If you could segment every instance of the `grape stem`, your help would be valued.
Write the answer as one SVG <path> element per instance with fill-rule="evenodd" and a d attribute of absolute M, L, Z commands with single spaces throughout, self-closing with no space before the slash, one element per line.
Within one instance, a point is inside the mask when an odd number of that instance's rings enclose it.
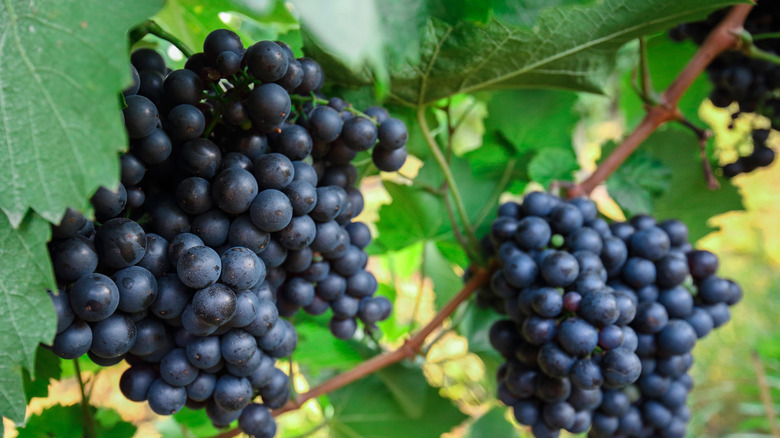
<path fill-rule="evenodd" d="M 174 35 L 166 31 L 153 20 L 150 20 L 138 27 L 143 34 L 151 34 L 172 44 L 187 58 L 191 57 L 194 53 L 186 44 Z"/>
<path fill-rule="evenodd" d="M 750 57 L 773 63 L 780 66 L 780 57 L 770 52 L 761 49 L 754 45 L 754 42 L 757 38 L 751 35 L 748 31 L 743 30 L 737 34 L 741 39 L 742 45 L 741 49 L 744 54 Z"/>
<path fill-rule="evenodd" d="M 773 39 L 780 38 L 780 32 L 776 32 L 772 33 L 764 33 L 751 36 L 754 41 L 755 41 L 767 39 Z"/>
<path fill-rule="evenodd" d="M 659 127 L 669 121 L 682 120 L 682 115 L 677 107 L 681 97 L 694 81 L 719 54 L 726 50 L 739 48 L 741 41 L 740 35 L 744 21 L 752 8 L 753 4 L 741 4 L 733 7 L 728 14 L 710 34 L 693 57 L 675 80 L 663 93 L 658 104 L 649 108 L 641 123 L 634 130 L 598 167 L 587 179 L 568 190 L 568 197 L 572 198 L 590 194 L 597 186 L 603 182 Z"/>
<path fill-rule="evenodd" d="M 276 416 L 301 408 L 305 402 L 336 390 L 405 359 L 411 359 L 419 354 L 426 339 L 435 331 L 442 326 L 445 320 L 453 314 L 460 305 L 465 301 L 478 289 L 487 283 L 491 274 L 491 270 L 480 268 L 464 286 L 434 317 L 427 325 L 404 342 L 402 346 L 395 350 L 381 354 L 363 362 L 354 368 L 336 376 L 300 395 L 295 399 L 290 401 L 281 408 L 272 412 Z M 240 429 L 234 429 L 218 435 L 213 438 L 231 438 L 241 433 Z"/>
<path fill-rule="evenodd" d="M 293 95 L 290 96 L 291 100 L 300 103 L 307 102 L 311 102 L 315 105 L 327 105 L 330 101 L 318 97 L 312 92 L 311 96 L 307 96 Z M 379 126 L 377 119 L 361 111 L 356 109 L 350 104 L 342 111 L 346 111 L 356 116 L 362 117 L 367 119 L 371 121 L 377 126 Z"/>
<path fill-rule="evenodd" d="M 639 80 L 640 84 L 637 84 L 637 69 L 634 69 L 631 80 L 632 86 L 637 94 L 642 100 L 644 104 L 650 106 L 658 104 L 658 98 L 653 87 L 652 82 L 647 54 L 646 41 L 644 37 L 639 37 L 639 64 L 638 69 L 641 73 Z"/>
<path fill-rule="evenodd" d="M 448 189 L 450 193 L 457 212 L 460 217 L 464 231 L 469 243 L 470 248 L 464 248 L 468 254 L 479 254 L 478 250 L 479 246 L 474 229 L 472 226 L 461 195 L 454 177 L 447 161 L 431 132 L 425 116 L 426 106 L 420 105 L 417 111 L 417 118 L 424 137 L 435 159 L 442 171 Z M 458 224 L 453 224 L 454 229 Z"/>
<path fill-rule="evenodd" d="M 703 171 L 707 185 L 710 190 L 715 190 L 721 187 L 713 172 L 712 167 L 706 153 L 706 148 L 708 140 L 712 137 L 713 133 L 709 130 L 700 128 L 685 117 L 681 117 L 678 121 L 679 123 L 693 131 L 697 137 L 699 146 L 700 155 Z"/>
<path fill-rule="evenodd" d="M 94 419 L 90 410 L 89 397 L 85 388 L 85 383 L 82 377 L 78 359 L 73 360 L 75 372 L 79 386 L 81 398 L 81 405 L 83 420 L 82 418 L 83 426 L 83 434 L 84 438 L 96 438 L 96 435 Z"/>

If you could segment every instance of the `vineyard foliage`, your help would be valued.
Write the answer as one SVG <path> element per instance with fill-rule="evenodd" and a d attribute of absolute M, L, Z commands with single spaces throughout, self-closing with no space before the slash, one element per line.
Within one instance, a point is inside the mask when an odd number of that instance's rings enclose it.
<path fill-rule="evenodd" d="M 559 0 L 551 1 L 335 0 L 331 1 L 139 0 L 133 2 L 85 0 L 81 2 L 10 0 L 0 4 L 0 167 L 4 177 L 0 190 L 0 414 L 19 426 L 19 436 L 40 436 L 56 423 L 58 436 L 81 436 L 80 408 L 59 405 L 31 415 L 25 408 L 31 399 L 48 397 L 48 381 L 71 378 L 76 370 L 37 345 L 54 339 L 56 317 L 46 290 L 56 288 L 46 244 L 51 237 L 49 223 L 57 223 L 69 206 L 91 215 L 89 199 L 99 186 L 115 187 L 120 179 L 118 153 L 127 150 L 128 140 L 122 123 L 120 91 L 130 83 L 128 31 L 149 18 L 197 52 L 209 31 L 222 27 L 232 29 L 248 44 L 265 39 L 285 41 L 298 56 L 311 56 L 324 67 L 329 94 L 343 96 L 362 109 L 379 102 L 408 126 L 410 159 L 399 173 L 380 173 L 366 156 L 357 161 L 367 206 L 363 218 L 376 236 L 368 250 L 383 294 L 395 302 L 395 315 L 380 325 L 382 338 L 340 341 L 329 335 L 326 318 L 295 317 L 300 341 L 291 366 L 305 383 L 296 382 L 296 389 L 309 387 L 399 344 L 460 290 L 463 274 L 475 256 L 474 245 L 463 245 L 463 220 L 453 213 L 447 178 L 428 143 L 428 134 L 441 146 L 476 236 L 486 235 L 500 201 L 533 189 L 581 181 L 619 142 L 622 135 L 642 118 L 645 107 L 632 86 L 639 57 L 639 38 L 645 38 L 651 77 L 658 92 L 669 85 L 697 49 L 692 43 L 673 43 L 665 31 L 735 3 L 721 0 Z M 408 438 L 439 436 L 459 426 L 471 437 L 508 436 L 514 428 L 496 402 L 493 374 L 500 360 L 487 341 L 487 331 L 495 317 L 472 306 L 463 306 L 437 340 L 467 343 L 473 359 L 459 375 L 440 362 L 428 366 L 417 360 L 389 367 L 317 400 L 316 407 L 281 425 L 285 437 L 327 427 L 329 437 L 392 437 L 402 429 Z M 732 181 L 719 178 L 720 190 L 707 190 L 696 135 L 681 125 L 668 125 L 656 132 L 594 195 L 604 215 L 616 219 L 640 213 L 685 221 L 695 242 L 727 222 L 713 217 L 744 209 L 742 196 Z M 201 413 L 185 409 L 170 420 L 156 425 L 164 436 L 209 436 L 217 433 Z M 714 118 L 701 116 L 710 85 L 701 77 L 682 98 L 679 109 L 694 123 L 704 126 Z M 137 430 L 109 408 L 90 408 L 99 424 L 98 436 L 132 436 Z M 182 54 L 164 40 L 149 35 L 135 46 L 157 48 L 172 66 L 183 67 Z M 466 374 L 478 361 L 485 377 L 475 383 Z M 716 148 L 708 147 L 708 159 L 717 164 Z M 97 369 L 84 356 L 81 371 Z M 774 354 L 768 340 L 761 353 Z"/>

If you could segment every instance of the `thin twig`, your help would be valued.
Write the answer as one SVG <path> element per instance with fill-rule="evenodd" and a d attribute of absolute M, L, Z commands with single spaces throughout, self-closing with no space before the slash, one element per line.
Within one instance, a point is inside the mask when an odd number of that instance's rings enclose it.
<path fill-rule="evenodd" d="M 776 55 L 775 54 L 761 49 L 754 44 L 755 39 L 750 33 L 743 29 L 741 32 L 736 33 L 741 40 L 741 49 L 743 53 L 750 57 L 773 63 L 780 66 L 780 56 Z"/>
<path fill-rule="evenodd" d="M 469 260 L 476 260 L 473 253 L 470 245 L 467 239 L 460 230 L 453 209 L 452 203 L 446 191 L 443 195 L 443 199 L 445 204 L 445 208 L 453 230 L 454 235 L 459 244 L 463 247 L 469 256 Z"/>
<path fill-rule="evenodd" d="M 638 94 L 645 105 L 653 106 L 658 104 L 658 97 L 655 92 L 652 82 L 648 59 L 646 41 L 645 37 L 639 37 L 639 65 L 632 73 L 632 86 Z M 640 71 L 640 84 L 638 87 L 636 81 L 637 69 Z"/>
<path fill-rule="evenodd" d="M 713 133 L 709 130 L 700 128 L 685 117 L 682 117 L 677 121 L 684 126 L 692 130 L 697 137 L 702 165 L 703 171 L 707 185 L 710 190 L 715 190 L 721 187 L 713 172 L 712 167 L 707 155 L 706 148 L 708 140 L 712 137 Z"/>
<path fill-rule="evenodd" d="M 453 175 L 449 165 L 440 148 L 433 136 L 428 125 L 425 115 L 426 106 L 419 106 L 417 113 L 417 118 L 424 136 L 429 147 L 443 174 L 457 211 L 472 250 L 465 248 L 468 253 L 477 253 L 478 243 L 475 233 L 469 218 L 460 192 L 456 181 Z"/>
<path fill-rule="evenodd" d="M 501 195 L 504 191 L 509 183 L 514 173 L 517 162 L 516 158 L 508 159 L 504 172 L 501 177 L 498 184 L 489 197 L 483 208 L 477 216 L 477 220 L 475 222 L 475 227 L 479 228 L 493 209 L 495 205 L 499 200 Z"/>
<path fill-rule="evenodd" d="M 188 58 L 192 56 L 194 52 L 182 41 L 174 35 L 167 32 L 155 22 L 150 20 L 141 27 L 148 33 L 157 36 L 157 37 L 167 41 L 176 47 L 184 56 Z"/>
<path fill-rule="evenodd" d="M 780 32 L 774 32 L 770 33 L 765 33 L 754 35 L 752 35 L 753 40 L 755 41 L 769 39 L 773 39 L 780 38 Z"/>
<path fill-rule="evenodd" d="M 719 54 L 726 50 L 738 47 L 741 39 L 737 37 L 742 28 L 745 19 L 752 8 L 752 4 L 741 4 L 733 7 L 729 13 L 719 25 L 712 31 L 691 60 L 675 80 L 660 97 L 660 103 L 650 108 L 642 121 L 636 128 L 601 164 L 588 178 L 568 191 L 568 197 L 575 197 L 590 194 L 596 187 L 607 179 L 639 146 L 646 139 L 659 127 L 668 121 L 679 120 L 681 115 L 677 107 L 681 97 L 699 75 Z"/>
<path fill-rule="evenodd" d="M 780 438 L 780 428 L 777 421 L 777 414 L 774 407 L 769 385 L 763 364 L 757 352 L 753 350 L 751 357 L 756 374 L 760 397 L 764 407 L 772 435 L 775 438 Z"/>
<path fill-rule="evenodd" d="M 95 438 L 96 435 L 94 419 L 90 410 L 89 397 L 85 389 L 85 383 L 82 377 L 78 359 L 74 359 L 73 361 L 75 369 L 75 373 L 78 381 L 81 398 L 81 404 L 83 420 L 83 430 L 84 438 Z"/>
<path fill-rule="evenodd" d="M 294 400 L 290 401 L 280 409 L 273 411 L 273 415 L 277 416 L 287 412 L 299 409 L 305 402 L 331 392 L 363 378 L 391 365 L 416 356 L 421 350 L 423 344 L 429 335 L 442 326 L 443 322 L 465 301 L 479 288 L 488 282 L 491 272 L 486 269 L 479 269 L 457 294 L 440 310 L 428 324 L 415 334 L 405 341 L 403 345 L 397 349 L 374 357 L 362 363 L 350 370 L 336 376 L 300 395 Z M 241 433 L 240 429 L 234 429 L 218 435 L 213 438 L 231 438 Z"/>
<path fill-rule="evenodd" d="M 419 310 L 420 310 L 422 298 L 424 291 L 426 267 L 426 262 L 427 242 L 423 242 L 421 257 L 421 262 L 419 276 L 419 285 L 413 308 L 412 317 L 410 326 L 413 328 L 417 320 Z"/>

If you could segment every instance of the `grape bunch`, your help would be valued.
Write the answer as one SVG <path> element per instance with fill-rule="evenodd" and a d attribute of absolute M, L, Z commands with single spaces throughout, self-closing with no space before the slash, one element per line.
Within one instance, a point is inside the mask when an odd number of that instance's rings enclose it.
<path fill-rule="evenodd" d="M 376 296 L 377 280 L 366 268 L 370 231 L 364 223 L 352 220 L 363 210 L 363 197 L 356 187 L 357 169 L 350 163 L 358 153 L 370 150 L 377 169 L 395 171 L 406 161 L 407 127 L 378 106 L 360 112 L 338 97 L 326 101 L 319 92 L 325 78 L 319 65 L 309 58 L 296 58 L 285 43 L 262 41 L 245 49 L 237 35 L 229 30 L 215 30 L 204 41 L 204 51 L 188 59 L 185 69 L 170 71 L 156 51 L 142 48 L 131 55 L 134 84 L 123 92 L 126 106 L 122 111 L 131 149 L 121 156 L 121 183 L 116 189 L 100 188 L 91 199 L 95 221 L 70 208 L 59 225 L 53 226 L 49 250 L 58 284 L 58 293 L 49 292 L 57 313 L 57 334 L 50 348 L 57 356 L 71 360 L 86 354 L 98 365 L 110 366 L 125 360 L 130 366 L 119 381 L 122 393 L 131 401 L 146 401 L 155 413 L 169 416 L 185 406 L 204 409 L 215 426 L 226 427 L 234 421 L 250 436 L 273 437 L 277 429 L 270 410 L 284 406 L 290 395 L 288 375 L 275 367 L 276 359 L 291 355 L 298 341 L 294 325 L 286 319 L 302 310 L 314 316 L 331 311 L 330 330 L 337 339 L 353 338 L 360 320 L 369 332 L 390 315 L 393 306 L 386 297 Z"/>
<path fill-rule="evenodd" d="M 767 144 L 770 133 L 770 129 L 753 129 L 751 137 L 752 137 L 753 151 L 748 155 L 739 157 L 735 162 L 726 165 L 722 167 L 724 177 L 731 178 L 743 173 L 749 173 L 758 168 L 768 166 L 774 161 L 775 153 Z"/>
<path fill-rule="evenodd" d="M 688 229 L 677 219 L 659 222 L 647 215 L 634 216 L 631 221 L 609 224 L 599 216 L 594 202 L 581 198 L 566 201 L 547 193 L 535 192 L 527 194 L 521 204 L 511 202 L 501 205 L 489 235 L 483 241 L 483 251 L 499 264 L 488 285 L 477 292 L 477 305 L 494 309 L 508 318 L 496 322 L 490 329 L 490 343 L 506 360 L 497 373 L 499 400 L 511 407 L 518 422 L 531 427 L 536 438 L 557 437 L 562 429 L 575 434 L 589 431 L 589 437 L 683 437 L 689 417 L 685 402 L 693 383 L 686 373 L 693 362 L 691 353 L 696 341 L 730 319 L 728 306 L 738 303 L 743 293 L 736 283 L 716 276 L 717 257 L 708 251 L 694 251 L 688 241 Z"/>
<path fill-rule="evenodd" d="M 780 130 L 780 99 L 777 92 L 780 88 L 780 66 L 773 62 L 751 57 L 737 50 L 730 50 L 719 55 L 707 68 L 709 80 L 714 85 L 709 97 L 715 107 L 726 108 L 736 103 L 738 109 L 732 113 L 732 118 L 736 119 L 743 113 L 754 113 L 769 117 L 772 130 Z M 774 160 L 775 152 L 767 146 L 768 129 L 755 129 L 752 134 L 753 149 L 750 154 L 739 158 L 734 162 L 723 166 L 723 175 L 729 178 L 742 173 L 748 173 L 761 167 L 769 166 Z M 780 6 L 774 1 L 759 1 L 751 11 L 744 24 L 745 30 L 754 36 L 780 31 Z M 681 24 L 670 31 L 671 38 L 677 41 L 690 39 L 700 46 L 707 36 L 727 14 L 728 8 L 714 12 L 703 21 Z M 776 38 L 754 40 L 755 47 L 773 54 L 780 54 L 780 44 Z"/>

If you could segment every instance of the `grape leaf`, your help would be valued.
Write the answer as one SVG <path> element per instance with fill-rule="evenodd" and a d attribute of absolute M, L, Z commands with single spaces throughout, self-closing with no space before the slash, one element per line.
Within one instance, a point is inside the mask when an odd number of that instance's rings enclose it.
<path fill-rule="evenodd" d="M 424 413 L 425 407 L 427 389 L 429 386 L 419 368 L 402 364 L 395 364 L 380 370 L 376 373 L 405 415 L 414 419 L 420 419 Z"/>
<path fill-rule="evenodd" d="M 725 179 L 719 179 L 722 188 L 713 191 L 708 189 L 703 175 L 697 139 L 691 132 L 675 126 L 657 131 L 643 144 L 643 148 L 659 160 L 671 170 L 670 190 L 654 201 L 654 212 L 657 219 L 678 218 L 687 224 L 690 231 L 690 240 L 694 242 L 715 229 L 707 223 L 711 217 L 730 211 L 743 209 L 741 197 L 737 188 Z"/>
<path fill-rule="evenodd" d="M 32 208 L 50 222 L 58 222 L 68 206 L 86 210 L 89 198 L 100 185 L 115 187 L 119 180 L 119 162 L 116 154 L 128 146 L 116 93 L 130 82 L 127 29 L 153 14 L 163 4 L 163 0 L 138 0 L 129 7 L 121 0 L 52 1 L 42 5 L 26 0 L 12 0 L 0 4 L 0 21 L 5 25 L 0 44 L 0 106 L 0 171 L 6 178 L 6 183 L 0 185 L 0 208 L 8 215 L 11 225 L 18 227 L 28 209 Z"/>
<path fill-rule="evenodd" d="M 525 183 L 529 180 L 528 165 L 536 151 L 547 148 L 570 149 L 573 129 L 579 118 L 577 113 L 573 109 L 578 97 L 573 93 L 554 90 L 516 90 L 493 93 L 488 102 L 489 117 L 485 120 L 486 133 L 482 147 L 466 155 L 475 176 L 482 178 L 501 178 L 510 159 L 514 159 L 516 164 L 510 176 L 510 190 L 516 193 L 523 190 Z"/>
<path fill-rule="evenodd" d="M 693 56 L 698 48 L 690 41 L 680 43 L 672 41 L 664 34 L 647 39 L 647 58 L 653 84 L 655 91 L 660 92 L 665 89 L 675 80 L 686 64 Z M 706 74 L 698 75 L 694 82 L 681 97 L 678 107 L 684 116 L 692 122 L 699 122 L 698 111 L 699 107 L 712 88 Z M 631 84 L 632 71 L 626 71 L 623 75 L 621 82 L 620 104 L 629 125 L 633 126 L 639 123 L 640 119 L 645 116 L 646 112 L 645 104 L 634 90 Z"/>
<path fill-rule="evenodd" d="M 528 165 L 528 171 L 530 178 L 546 187 L 554 181 L 571 181 L 573 178 L 573 172 L 579 168 L 574 152 L 570 149 L 548 148 L 542 150 L 533 157 Z"/>
<path fill-rule="evenodd" d="M 425 242 L 424 263 L 424 274 L 433 281 L 434 285 L 435 299 L 436 307 L 440 308 L 450 300 L 454 295 L 458 293 L 463 286 L 463 281 L 454 271 L 451 262 L 445 258 L 438 246 L 435 242 L 430 241 Z"/>
<path fill-rule="evenodd" d="M 197 436 L 214 436 L 220 433 L 220 430 L 215 428 L 206 413 L 204 408 L 195 410 L 185 407 L 171 417 L 176 423 L 175 431 L 177 434 L 172 436 L 182 436 L 186 437 Z M 172 434 L 165 433 L 164 436 L 171 436 Z M 183 433 L 185 428 L 190 433 Z"/>
<path fill-rule="evenodd" d="M 77 438 L 85 436 L 83 428 L 83 414 L 80 404 L 75 404 L 69 406 L 57 405 L 47 408 L 40 414 L 31 416 L 24 428 L 17 429 L 19 438 L 38 438 L 42 437 Z M 127 422 L 123 421 L 117 412 L 111 409 L 96 409 L 90 406 L 95 422 L 95 438 L 131 438 L 135 433 L 137 427 Z"/>
<path fill-rule="evenodd" d="M 503 407 L 494 407 L 475 421 L 469 428 L 468 438 L 482 438 L 505 437 L 511 436 L 516 434 L 514 427 L 507 420 L 505 416 L 507 408 Z"/>
<path fill-rule="evenodd" d="M 36 353 L 35 370 L 35 379 L 32 378 L 27 370 L 23 370 L 23 376 L 24 390 L 28 403 L 34 397 L 48 397 L 48 386 L 51 379 L 58 380 L 60 379 L 62 372 L 60 364 L 60 358 L 53 354 L 51 351 L 39 346 Z"/>
<path fill-rule="evenodd" d="M 672 175 L 670 169 L 643 150 L 639 150 L 626 160 L 607 180 L 607 188 L 610 195 L 627 215 L 631 216 L 641 213 L 651 213 L 653 209 L 653 198 L 668 192 Z M 602 153 L 602 157 L 607 157 L 606 153 Z"/>
<path fill-rule="evenodd" d="M 0 276 L 3 280 L 0 284 L 0 320 L 5 321 L 0 326 L 0 351 L 4 357 L 0 361 L 0 414 L 18 422 L 23 421 L 25 400 L 18 364 L 34 374 L 35 354 L 39 342 L 50 342 L 55 334 L 56 315 L 46 290 L 56 287 L 45 244 L 50 236 L 50 227 L 45 220 L 33 212 L 29 212 L 18 228 L 14 230 L 5 214 L 0 216 Z"/>
<path fill-rule="evenodd" d="M 353 341 L 343 341 L 333 337 L 328 328 L 329 317 L 314 317 L 305 316 L 296 318 L 295 325 L 299 340 L 298 345 L 293 355 L 295 361 L 313 370 L 327 369 L 348 370 L 361 362 L 361 356 L 354 350 Z"/>
<path fill-rule="evenodd" d="M 418 30 L 424 27 L 427 18 L 426 9 L 420 0 L 396 0 L 392 1 L 368 0 L 357 2 L 346 0 L 324 2 L 312 0 L 296 0 L 292 2 L 301 16 L 305 55 L 315 59 L 323 66 L 328 78 L 342 84 L 377 87 L 383 95 L 389 79 L 388 71 L 406 59 L 420 59 L 420 50 L 418 39 Z M 350 26 L 333 26 L 333 22 L 349 22 Z"/>
<path fill-rule="evenodd" d="M 469 21 L 461 21 L 454 25 L 432 18 L 416 30 L 417 39 L 408 47 L 404 47 L 409 31 L 402 32 L 404 40 L 397 43 L 393 53 L 388 53 L 392 95 L 398 101 L 408 105 L 428 104 L 455 94 L 494 89 L 523 88 L 559 88 L 599 93 L 614 68 L 616 52 L 625 43 L 637 37 L 660 31 L 681 22 L 694 21 L 714 10 L 728 6 L 734 2 L 719 0 L 653 0 L 638 2 L 631 0 L 607 0 L 587 5 L 563 6 L 541 10 L 533 26 L 511 24 L 525 21 L 513 19 L 505 9 L 498 18 L 492 17 L 485 24 Z M 364 65 L 351 68 L 334 57 L 322 58 L 312 53 L 328 71 L 339 69 L 351 74 L 340 74 L 337 79 L 357 85 L 369 84 L 372 79 Z M 410 24 L 415 22 L 416 10 L 407 12 Z M 526 11 L 519 9 L 514 12 L 521 15 Z M 396 53 L 405 53 L 401 58 Z"/>
<path fill-rule="evenodd" d="M 580 117 L 574 109 L 578 96 L 574 93 L 556 90 L 513 90 L 493 93 L 488 103 L 488 117 L 485 122 L 486 137 L 499 141 L 501 137 L 519 152 L 549 148 L 570 148 L 572 133 Z"/>
<path fill-rule="evenodd" d="M 379 220 L 377 224 L 379 235 L 374 244 L 375 251 L 386 251 L 402 249 L 418 241 L 429 239 L 436 240 L 450 236 L 452 232 L 444 204 L 441 198 L 417 187 L 401 185 L 385 181 L 385 186 L 394 202 L 382 206 L 379 211 Z"/>
<path fill-rule="evenodd" d="M 316 0 L 293 0 L 292 2 L 303 26 L 305 42 L 307 37 L 320 41 L 330 54 L 354 69 L 359 67 L 364 63 L 380 75 L 386 75 L 386 69 L 383 59 L 380 54 L 384 41 L 384 30 L 380 25 L 380 13 L 378 2 L 374 0 L 364 0 L 356 3 L 350 0 L 332 0 L 328 2 L 323 2 Z M 333 26 L 345 17 L 350 17 L 350 26 Z"/>
<path fill-rule="evenodd" d="M 168 0 L 165 6 L 154 18 L 155 22 L 184 42 L 192 50 L 196 52 L 202 51 L 204 38 L 212 31 L 221 28 L 229 28 L 238 34 L 246 46 L 265 39 L 277 39 L 280 34 L 298 28 L 297 23 L 282 2 L 247 2 L 239 0 L 211 0 L 207 2 L 199 0 Z M 221 15 L 226 13 L 241 18 L 233 19 L 229 16 Z"/>
<path fill-rule="evenodd" d="M 25 427 L 17 429 L 19 438 L 57 437 L 64 438 L 77 438 L 83 436 L 82 417 L 80 405 L 76 404 L 69 406 L 56 405 L 44 410 L 41 414 L 31 416 L 28 421 Z"/>
<path fill-rule="evenodd" d="M 98 408 L 94 414 L 94 418 L 96 422 L 96 431 L 98 437 L 115 438 L 130 438 L 134 436 L 137 428 L 132 424 L 123 420 L 117 411 L 109 408 Z"/>
<path fill-rule="evenodd" d="M 388 438 L 397 436 L 400 430 L 406 438 L 427 438 L 439 436 L 460 423 L 466 418 L 451 402 L 439 396 L 438 390 L 426 384 L 420 386 L 425 389 L 417 403 L 420 408 L 419 414 L 412 418 L 407 415 L 378 376 L 370 376 L 355 384 L 349 385 L 328 395 L 334 408 L 334 415 L 329 421 L 329 436 L 333 438 L 352 438 L 357 437 Z"/>

